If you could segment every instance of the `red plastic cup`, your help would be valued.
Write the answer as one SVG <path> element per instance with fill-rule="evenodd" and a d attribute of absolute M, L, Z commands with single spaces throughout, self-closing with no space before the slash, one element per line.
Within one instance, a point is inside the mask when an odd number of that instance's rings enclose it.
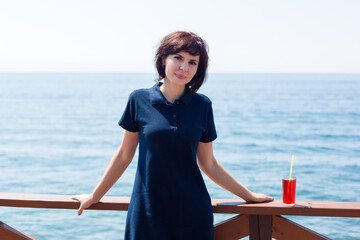
<path fill-rule="evenodd" d="M 295 204 L 296 186 L 296 177 L 291 177 L 291 179 L 288 178 L 290 177 L 284 177 L 282 178 L 283 196 L 283 203 L 286 205 L 294 206 Z"/>

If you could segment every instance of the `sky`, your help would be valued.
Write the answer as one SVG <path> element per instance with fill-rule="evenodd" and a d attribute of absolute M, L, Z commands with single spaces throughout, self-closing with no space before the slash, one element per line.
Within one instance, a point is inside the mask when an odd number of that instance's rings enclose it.
<path fill-rule="evenodd" d="M 154 54 L 161 39 L 166 35 L 177 30 L 190 31 L 199 35 L 208 43 L 210 60 L 209 72 L 230 73 L 360 73 L 360 0 L 354 0 L 230 0 L 183 0 L 177 1 L 163 0 L 5 0 L 0 0 L 0 72 L 154 72 Z"/>

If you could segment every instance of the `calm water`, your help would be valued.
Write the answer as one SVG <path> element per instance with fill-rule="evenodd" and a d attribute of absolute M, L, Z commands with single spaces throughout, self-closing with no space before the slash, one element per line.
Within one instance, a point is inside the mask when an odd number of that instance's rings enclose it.
<path fill-rule="evenodd" d="M 281 200 L 281 175 L 288 175 L 292 153 L 295 157 L 293 174 L 298 177 L 297 200 L 342 201 L 360 202 L 360 75 L 254 74 L 212 74 L 200 91 L 212 99 L 218 138 L 214 144 L 215 156 L 221 164 L 239 180 L 253 191 L 265 193 Z M 54 194 L 72 194 L 90 193 L 101 177 L 109 161 L 121 141 L 122 130 L 117 124 L 129 94 L 133 89 L 153 86 L 154 75 L 150 74 L 0 74 L 0 192 Z M 10 208 L 0 207 L 0 220 L 40 239 L 122 239 L 126 212 L 104 211 L 87 211 L 79 218 L 74 210 Z M 295 217 L 289 218 L 333 239 L 360 239 L 360 219 L 349 218 Z M 129 168 L 107 195 L 113 196 L 130 196 L 137 162 L 137 154 Z M 236 198 L 232 194 L 222 189 L 205 177 L 212 198 Z M 219 222 L 233 215 L 215 215 L 215 222 Z"/>

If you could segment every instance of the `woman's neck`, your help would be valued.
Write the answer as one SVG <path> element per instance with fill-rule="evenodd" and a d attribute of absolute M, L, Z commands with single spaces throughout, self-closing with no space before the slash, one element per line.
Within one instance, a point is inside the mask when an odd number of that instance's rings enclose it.
<path fill-rule="evenodd" d="M 183 95 L 185 90 L 185 86 L 184 85 L 180 85 L 172 84 L 165 79 L 164 78 L 164 83 L 160 86 L 160 90 L 164 96 L 169 102 L 174 103 L 174 101 L 178 99 Z"/>

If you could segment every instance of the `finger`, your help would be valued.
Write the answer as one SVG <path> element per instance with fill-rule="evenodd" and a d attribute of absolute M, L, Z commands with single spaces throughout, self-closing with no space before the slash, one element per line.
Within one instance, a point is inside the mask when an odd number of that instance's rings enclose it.
<path fill-rule="evenodd" d="M 75 200 L 79 202 L 80 202 L 80 206 L 78 210 L 78 216 L 80 216 L 82 214 L 83 210 L 83 204 L 81 204 L 81 202 L 77 196 L 75 196 L 70 199 Z"/>
<path fill-rule="evenodd" d="M 80 216 L 82 214 L 83 210 L 84 209 L 82 205 L 81 205 L 79 209 L 78 210 L 78 216 Z"/>
<path fill-rule="evenodd" d="M 273 201 L 275 199 L 271 197 L 269 197 L 268 196 L 264 199 L 267 201 Z"/>

